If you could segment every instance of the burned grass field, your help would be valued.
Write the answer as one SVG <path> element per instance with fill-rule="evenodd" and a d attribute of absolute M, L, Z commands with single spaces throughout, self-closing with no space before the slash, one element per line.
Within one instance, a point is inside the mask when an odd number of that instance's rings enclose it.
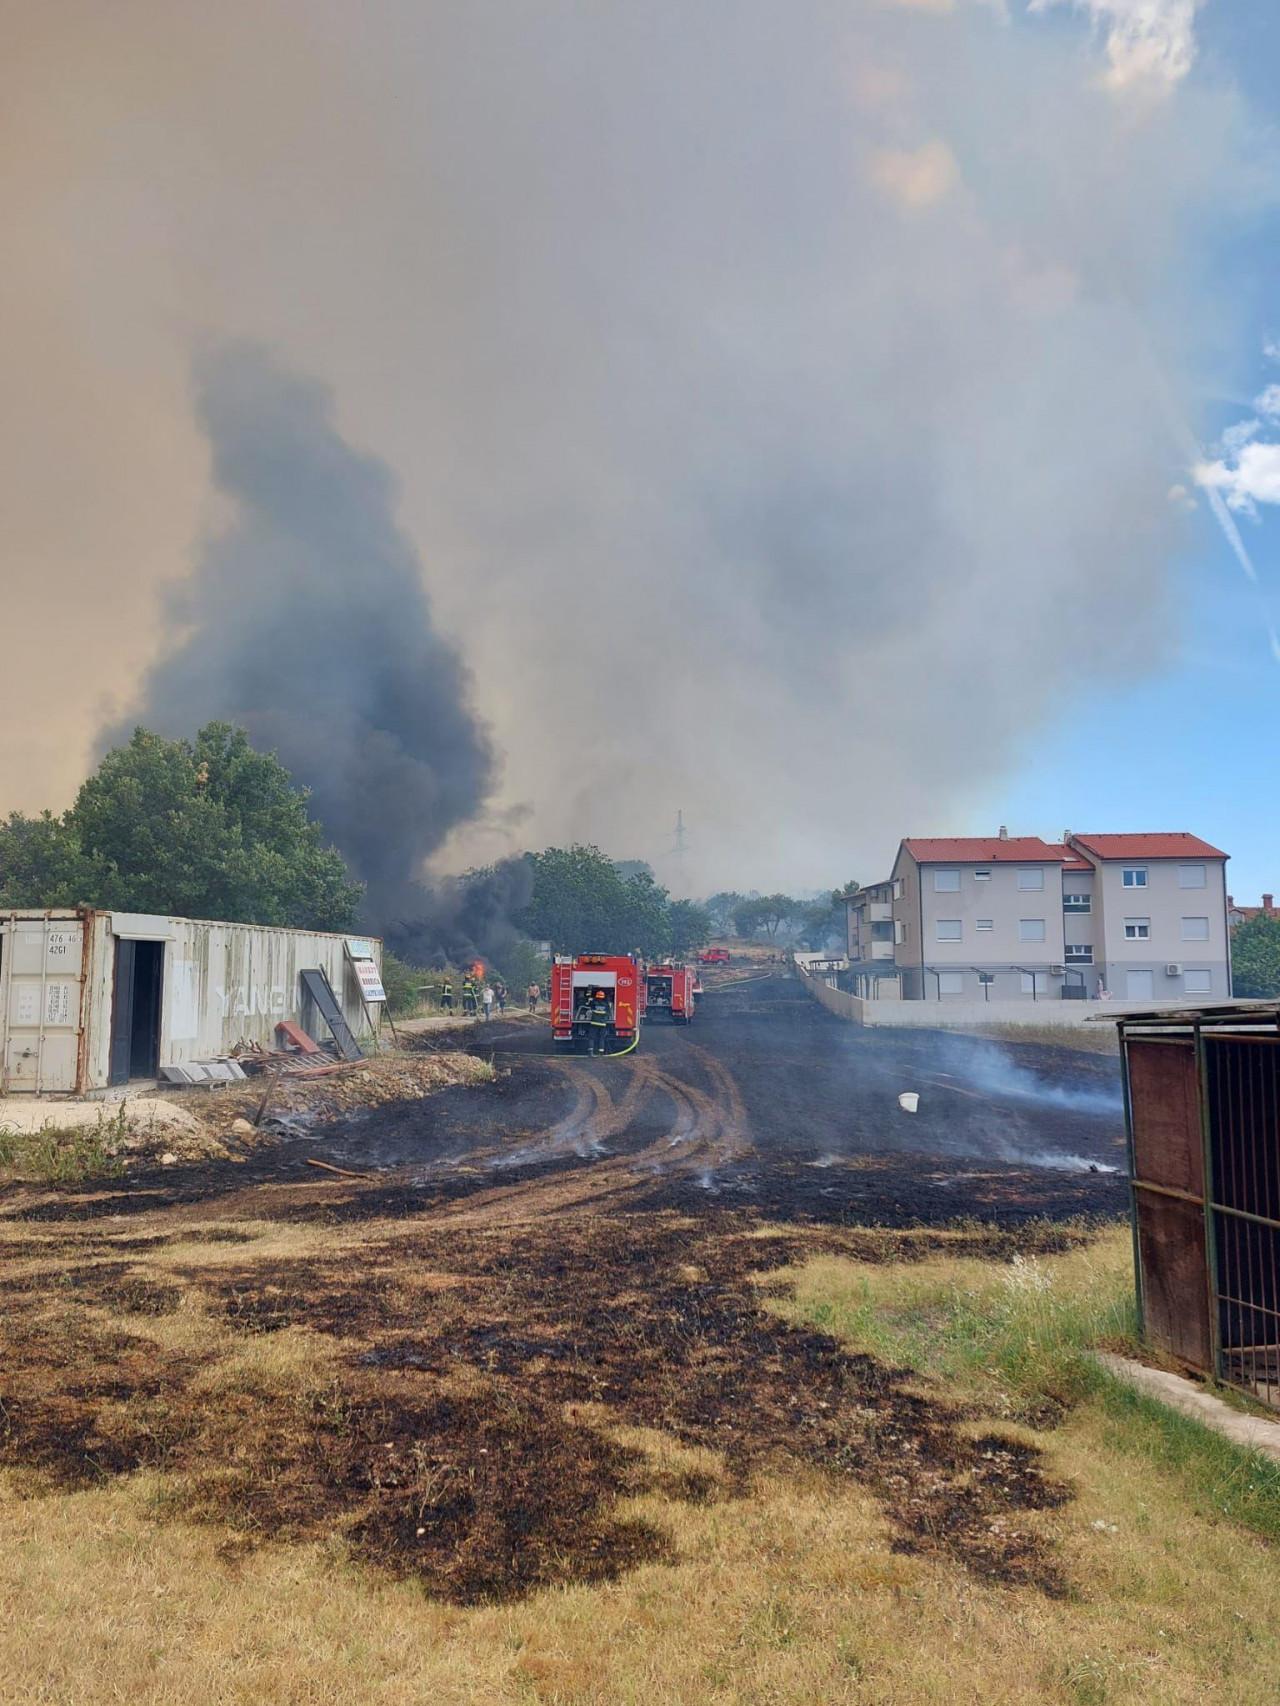
<path fill-rule="evenodd" d="M 867 1509 L 883 1556 L 1027 1604 L 1070 1606 L 1084 1586 L 1069 1537 L 1081 1476 L 1054 1444 L 1074 1401 L 1070 1391 L 988 1397 L 925 1380 L 909 1360 L 855 1346 L 797 1308 L 796 1279 L 829 1263 L 850 1274 L 952 1263 L 1009 1273 L 1086 1253 L 1121 1205 L 1108 1061 L 1042 1055 L 1014 1065 L 920 1037 L 856 1039 L 777 979 L 718 995 L 690 1034 L 653 1030 L 644 1053 L 619 1062 L 551 1061 L 528 1028 L 496 1028 L 477 1043 L 498 1065 L 493 1081 L 355 1115 L 245 1161 L 52 1190 L 9 1189 L 0 1201 L 0 1516 L 126 1494 L 153 1534 L 209 1536 L 212 1569 L 236 1580 L 254 1558 L 317 1556 L 368 1585 L 399 1583 L 435 1605 L 469 1609 L 545 1603 L 539 1596 L 680 1578 L 757 1508 Z M 922 1094 L 914 1120 L 896 1107 L 902 1087 Z M 534 1690 L 536 1698 L 611 1698 L 602 1693 Z"/>

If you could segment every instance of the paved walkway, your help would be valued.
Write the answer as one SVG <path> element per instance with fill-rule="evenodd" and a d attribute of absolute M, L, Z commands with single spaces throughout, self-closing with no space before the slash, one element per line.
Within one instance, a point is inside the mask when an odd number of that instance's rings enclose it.
<path fill-rule="evenodd" d="M 1257 1451 L 1280 1463 L 1280 1418 L 1273 1420 L 1242 1413 L 1194 1382 L 1176 1374 L 1153 1368 L 1110 1353 L 1098 1353 L 1097 1360 L 1113 1375 L 1143 1393 L 1192 1418 L 1244 1448 Z"/>

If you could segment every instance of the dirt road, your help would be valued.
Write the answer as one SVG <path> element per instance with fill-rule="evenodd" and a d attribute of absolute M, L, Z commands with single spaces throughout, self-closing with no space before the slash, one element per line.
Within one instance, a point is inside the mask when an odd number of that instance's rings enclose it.
<path fill-rule="evenodd" d="M 1048 1047 L 1007 1048 L 981 1039 L 938 1033 L 858 1031 L 809 1001 L 793 979 L 775 974 L 709 993 L 690 1028 L 648 1024 L 639 1051 L 605 1061 L 552 1055 L 545 1026 L 506 1022 L 466 1033 L 469 1047 L 494 1058 L 495 1082 L 383 1106 L 252 1156 L 238 1167 L 205 1164 L 53 1193 L 41 1202 L 20 1191 L 7 1211 L 27 1220 L 77 1221 L 179 1206 L 250 1213 L 255 1189 L 273 1186 L 273 1209 L 305 1216 L 313 1199 L 330 1218 L 355 1220 L 441 1208 L 537 1212 L 523 1197 L 535 1187 L 577 1204 L 637 1212 L 671 1207 L 700 1216 L 732 1211 L 767 1220 L 897 1226 L 943 1224 L 966 1216 L 1008 1225 L 1034 1217 L 1119 1214 L 1124 1209 L 1123 1126 L 1116 1060 Z M 370 1175 L 370 1181 L 320 1189 L 308 1156 Z M 902 1090 L 919 1093 L 919 1112 L 907 1114 L 897 1104 Z"/>
<path fill-rule="evenodd" d="M 417 1187 L 443 1188 L 464 1167 L 468 1193 L 486 1178 L 514 1183 L 552 1172 L 589 1170 L 601 1191 L 622 1192 L 635 1208 L 672 1206 L 699 1213 L 730 1205 L 772 1218 L 891 1224 L 934 1223 L 969 1215 L 1000 1221 L 1122 1211 L 1123 1126 L 1117 1062 L 1112 1058 L 1043 1047 L 1009 1049 L 986 1040 L 937 1033 L 858 1031 L 809 1001 L 794 980 L 776 974 L 708 994 L 692 1027 L 648 1024 L 640 1050 L 616 1061 L 552 1057 L 544 1029 L 496 1026 L 474 1046 L 491 1052 L 500 1074 L 495 1085 L 437 1096 L 428 1106 L 384 1109 L 334 1135 L 329 1147 L 347 1166 L 379 1167 L 411 1177 Z M 919 1093 L 919 1112 L 908 1115 L 897 1104 L 902 1090 Z"/>

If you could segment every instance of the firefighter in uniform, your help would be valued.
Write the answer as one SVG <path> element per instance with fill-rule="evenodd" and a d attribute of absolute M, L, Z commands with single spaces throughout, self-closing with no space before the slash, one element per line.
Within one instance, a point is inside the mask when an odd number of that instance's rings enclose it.
<path fill-rule="evenodd" d="M 440 1006 L 445 1013 L 453 1013 L 453 986 L 450 978 L 446 977 L 442 984 L 440 994 Z"/>
<path fill-rule="evenodd" d="M 609 1013 L 605 990 L 597 989 L 594 994 L 589 1007 L 588 1020 L 589 1054 L 607 1054 L 607 1029 L 609 1021 Z"/>
<path fill-rule="evenodd" d="M 462 988 L 463 1013 L 468 1015 L 475 1016 L 477 1011 L 477 1003 L 475 985 L 469 975 L 464 980 Z"/>

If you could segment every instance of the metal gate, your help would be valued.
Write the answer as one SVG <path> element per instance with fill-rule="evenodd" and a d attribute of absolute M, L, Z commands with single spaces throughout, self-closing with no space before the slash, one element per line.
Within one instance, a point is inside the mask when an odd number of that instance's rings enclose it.
<path fill-rule="evenodd" d="M 0 917 L 0 1036 L 4 1044 L 0 1065 L 0 1087 L 9 1092 L 70 1092 L 80 1089 L 83 1069 L 83 1034 L 85 921 L 73 916 L 23 917 Z"/>
<path fill-rule="evenodd" d="M 1193 1366 L 1272 1404 L 1280 1404 L 1280 1009 L 1272 1002 L 1183 1013 L 1129 1015 L 1121 1022 L 1139 1302 L 1145 1334 L 1152 1342 Z"/>

